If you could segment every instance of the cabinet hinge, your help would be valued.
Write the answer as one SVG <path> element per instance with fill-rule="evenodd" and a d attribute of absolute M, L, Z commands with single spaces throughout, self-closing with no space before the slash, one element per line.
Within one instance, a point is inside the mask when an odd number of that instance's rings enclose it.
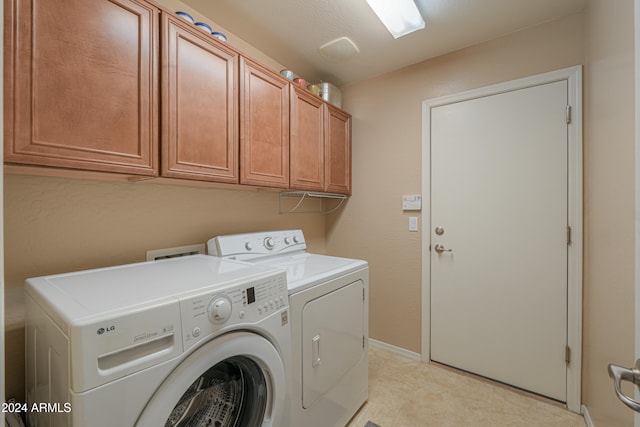
<path fill-rule="evenodd" d="M 572 109 L 570 105 L 567 105 L 566 108 L 566 123 L 569 124 L 572 122 Z"/>
<path fill-rule="evenodd" d="M 571 349 L 567 344 L 565 351 L 565 361 L 567 365 L 569 365 L 571 361 Z"/>
<path fill-rule="evenodd" d="M 362 346 L 364 350 L 365 347 L 365 336 L 363 336 L 362 339 Z"/>
<path fill-rule="evenodd" d="M 572 242 L 572 230 L 570 226 L 567 226 L 567 245 L 569 245 L 570 246 Z"/>
<path fill-rule="evenodd" d="M 363 301 L 366 301 L 365 296 L 365 290 L 366 289 L 362 288 Z"/>

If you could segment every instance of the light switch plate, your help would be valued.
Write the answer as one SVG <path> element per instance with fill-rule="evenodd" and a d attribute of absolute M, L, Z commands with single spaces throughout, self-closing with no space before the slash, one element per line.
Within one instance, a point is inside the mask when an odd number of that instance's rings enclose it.
<path fill-rule="evenodd" d="M 418 231 L 418 217 L 409 217 L 409 231 Z"/>
<path fill-rule="evenodd" d="M 403 210 L 421 210 L 422 206 L 421 207 L 422 202 L 421 195 L 402 195 L 402 204 Z"/>

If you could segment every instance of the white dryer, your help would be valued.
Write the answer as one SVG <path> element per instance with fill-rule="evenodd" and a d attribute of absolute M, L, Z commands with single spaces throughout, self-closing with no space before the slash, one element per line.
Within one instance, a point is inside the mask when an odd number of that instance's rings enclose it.
<path fill-rule="evenodd" d="M 308 253 L 304 236 L 301 230 L 286 230 L 223 236 L 219 236 L 208 241 L 208 251 L 210 255 L 246 261 L 258 265 L 274 266 L 286 269 L 291 311 L 293 378 L 291 401 L 292 427 L 344 427 L 368 398 L 368 265 L 366 261 Z"/>
<path fill-rule="evenodd" d="M 26 285 L 27 319 L 26 323 L 27 405 L 48 403 L 47 411 L 28 413 L 30 426 L 112 427 L 117 426 L 193 426 L 280 427 L 289 425 L 288 395 L 290 384 L 290 323 L 285 271 L 278 269 L 197 255 L 187 257 L 28 279 Z"/>

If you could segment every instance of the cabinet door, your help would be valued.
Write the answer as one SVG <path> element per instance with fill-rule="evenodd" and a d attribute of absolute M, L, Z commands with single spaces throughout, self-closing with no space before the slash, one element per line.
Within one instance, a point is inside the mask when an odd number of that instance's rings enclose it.
<path fill-rule="evenodd" d="M 325 153 L 325 191 L 333 193 L 337 193 L 351 195 L 351 116 L 329 104 L 326 104 Z"/>
<path fill-rule="evenodd" d="M 288 188 L 289 184 L 289 82 L 277 74 L 241 56 L 240 63 L 240 150 L 241 159 L 240 168 L 240 183 L 263 186 Z"/>
<path fill-rule="evenodd" d="M 161 174 L 165 176 L 234 183 L 238 183 L 237 102 L 237 77 L 238 55 L 230 48 L 219 43 L 193 26 L 189 26 L 179 19 L 163 13 L 163 38 L 162 59 L 164 72 L 162 78 L 162 165 Z"/>
<path fill-rule="evenodd" d="M 157 175 L 158 111 L 158 9 L 142 0 L 67 0 L 63 2 L 48 0 L 5 0 L 5 162 L 30 164 L 148 175 Z"/>
<path fill-rule="evenodd" d="M 324 103 L 322 99 L 309 93 L 305 89 L 294 87 L 291 92 L 290 139 L 290 188 L 299 190 L 324 191 Z"/>

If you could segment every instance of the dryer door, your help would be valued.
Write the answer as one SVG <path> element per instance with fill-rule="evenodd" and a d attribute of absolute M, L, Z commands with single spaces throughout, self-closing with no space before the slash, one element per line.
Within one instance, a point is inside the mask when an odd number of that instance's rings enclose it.
<path fill-rule="evenodd" d="M 214 339 L 198 349 L 177 366 L 157 390 L 137 421 L 136 426 L 163 426 L 167 427 L 208 426 L 233 427 L 267 427 L 284 425 L 286 404 L 286 383 L 283 362 L 276 348 L 267 340 L 259 335 L 246 332 L 233 332 Z"/>
<path fill-rule="evenodd" d="M 365 356 L 363 282 L 359 280 L 308 302 L 304 307 L 302 314 L 302 404 L 305 409 L 312 407 L 318 400 L 338 384 L 355 365 Z"/>

